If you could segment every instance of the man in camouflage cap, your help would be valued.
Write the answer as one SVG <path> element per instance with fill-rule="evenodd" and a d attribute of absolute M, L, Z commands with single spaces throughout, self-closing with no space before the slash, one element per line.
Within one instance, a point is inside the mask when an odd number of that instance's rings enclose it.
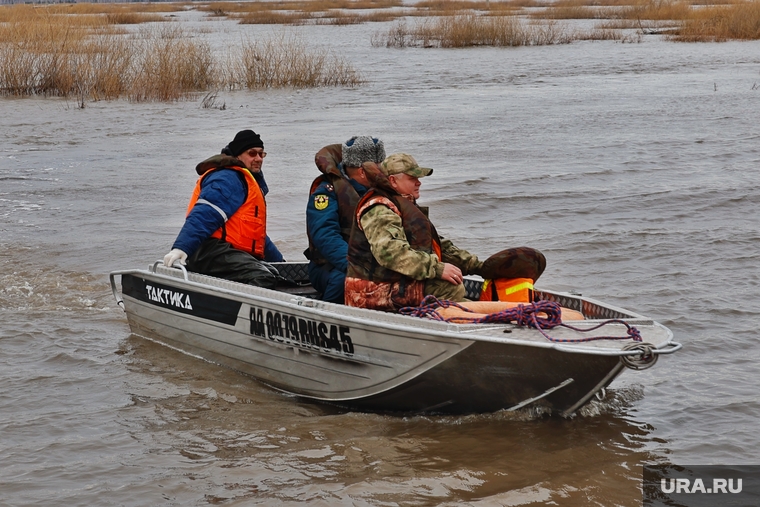
<path fill-rule="evenodd" d="M 418 207 L 415 201 L 419 198 L 420 178 L 432 175 L 433 169 L 421 167 L 412 156 L 404 153 L 389 155 L 378 167 L 373 164 L 363 164 L 374 185 L 362 198 L 357 205 L 348 251 L 348 269 L 345 291 L 346 305 L 396 312 L 401 307 L 418 305 L 425 295 L 432 294 L 441 299 L 465 301 L 464 274 L 478 273 L 483 264 L 475 255 L 458 248 L 450 241 L 440 237 L 427 216 L 427 209 Z"/>

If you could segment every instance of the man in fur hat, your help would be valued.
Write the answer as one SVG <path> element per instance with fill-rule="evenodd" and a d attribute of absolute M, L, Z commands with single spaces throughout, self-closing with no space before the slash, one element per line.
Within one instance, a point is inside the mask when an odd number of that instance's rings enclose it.
<path fill-rule="evenodd" d="M 355 206 L 359 199 L 367 190 L 369 183 L 362 167 L 363 162 L 380 163 L 385 157 L 384 143 L 377 138 L 366 136 L 354 136 L 341 145 L 337 144 L 325 146 L 315 156 L 315 163 L 322 174 L 315 179 L 311 186 L 306 215 L 307 232 L 309 240 L 309 248 L 304 254 L 310 259 L 308 271 L 311 284 L 322 296 L 323 300 L 338 303 L 344 303 L 344 283 L 347 266 L 346 255 Z"/>

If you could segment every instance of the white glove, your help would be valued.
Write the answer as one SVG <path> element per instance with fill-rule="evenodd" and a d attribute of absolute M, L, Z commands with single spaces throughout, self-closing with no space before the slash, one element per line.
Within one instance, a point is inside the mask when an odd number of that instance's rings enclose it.
<path fill-rule="evenodd" d="M 169 253 L 165 255 L 163 262 L 165 266 L 169 267 L 173 266 L 178 259 L 181 265 L 186 265 L 186 261 L 188 256 L 185 252 L 179 249 L 172 249 Z"/>

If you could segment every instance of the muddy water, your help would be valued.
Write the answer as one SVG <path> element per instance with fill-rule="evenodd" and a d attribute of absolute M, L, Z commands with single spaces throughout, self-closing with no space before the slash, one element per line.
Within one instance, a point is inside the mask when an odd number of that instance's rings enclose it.
<path fill-rule="evenodd" d="M 760 442 L 755 428 L 760 412 L 756 384 L 760 371 L 757 341 L 760 241 L 757 213 L 759 202 L 760 43 L 673 44 L 648 35 L 638 45 L 601 42 L 537 48 L 448 50 L 371 48 L 368 38 L 375 26 L 298 27 L 311 43 L 331 47 L 360 67 L 368 82 L 360 88 L 221 93 L 226 109 L 202 109 L 198 100 L 172 104 L 90 103 L 83 109 L 61 99 L 1 99 L 0 114 L 0 499 L 3 505 L 537 505 L 639 505 L 642 463 L 755 464 Z M 607 399 L 571 419 L 535 417 L 530 413 L 440 417 L 400 417 L 346 412 L 284 396 L 240 375 L 130 335 L 124 315 L 111 298 L 106 275 L 112 270 L 147 266 L 170 249 L 195 179 L 194 164 L 219 150 L 242 127 L 260 131 L 269 154 L 264 167 L 270 187 L 270 234 L 290 261 L 302 259 L 306 197 L 316 171 L 312 156 L 321 147 L 361 133 L 381 136 L 389 152 L 408 151 L 437 172 L 423 183 L 422 200 L 443 235 L 484 257 L 508 245 L 527 244 L 545 251 L 550 265 L 538 286 L 571 290 L 649 315 L 670 327 L 685 349 L 644 372 L 625 372 L 610 388 Z M 245 30 L 269 30 L 215 22 L 202 34 L 221 46 Z"/>

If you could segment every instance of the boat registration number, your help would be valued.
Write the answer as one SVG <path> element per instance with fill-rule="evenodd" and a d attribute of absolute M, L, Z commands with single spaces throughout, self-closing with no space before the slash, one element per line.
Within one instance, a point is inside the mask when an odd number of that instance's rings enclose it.
<path fill-rule="evenodd" d="M 250 309 L 250 333 L 254 336 L 313 350 L 320 349 L 326 352 L 335 352 L 345 355 L 353 355 L 354 349 L 350 334 L 351 330 L 348 326 L 338 325 L 307 319 L 284 313 L 261 308 L 252 305 Z"/>

